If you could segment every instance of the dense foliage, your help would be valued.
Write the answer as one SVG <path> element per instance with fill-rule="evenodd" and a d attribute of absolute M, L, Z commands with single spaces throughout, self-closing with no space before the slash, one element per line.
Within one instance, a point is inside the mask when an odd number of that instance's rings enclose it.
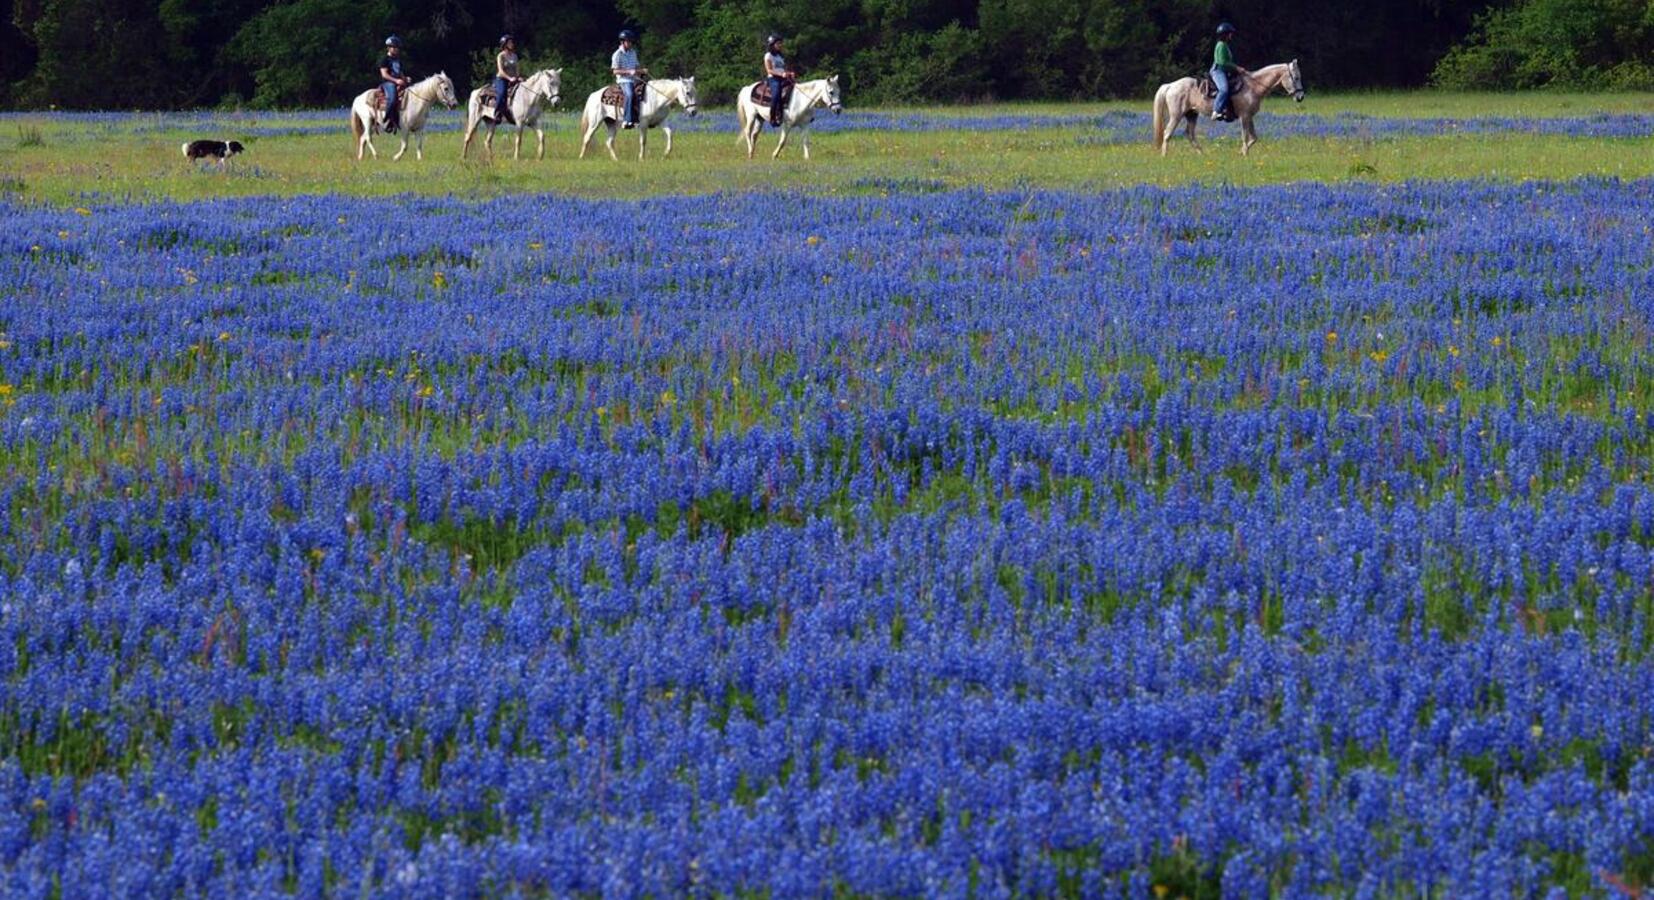
<path fill-rule="evenodd" d="M 523 34 L 531 60 L 568 67 L 564 83 L 586 90 L 602 78 L 615 31 L 627 23 L 643 29 L 645 58 L 659 71 L 697 74 L 705 100 L 716 101 L 758 77 L 761 37 L 772 28 L 792 36 L 792 57 L 814 71 L 838 70 L 858 103 L 936 99 L 1092 98 L 1137 95 L 1168 79 L 1202 69 L 1209 61 L 1211 28 L 1222 17 L 1241 23 L 1240 60 L 1253 65 L 1299 57 L 1317 86 L 1396 86 L 1422 83 L 1443 53 L 1466 33 L 1485 0 L 1353 0 L 1330 5 L 1316 0 L 1239 0 L 1235 2 L 1119 0 L 638 0 L 477 3 L 472 0 L 211 0 L 1 0 L 12 14 L 0 37 L 0 76 L 15 103 L 77 109 L 174 108 L 249 101 L 264 106 L 339 104 L 372 81 L 372 65 L 384 34 L 395 30 L 409 41 L 411 65 L 425 73 L 444 68 L 464 83 L 478 74 L 502 29 Z"/>
<path fill-rule="evenodd" d="M 1477 89 L 1513 89 L 1554 86 L 1582 90 L 1654 89 L 1654 4 L 1644 0 L 1525 0 L 1486 14 L 1479 22 L 1471 39 L 1444 58 L 1434 73 L 1435 82 L 1447 87 Z"/>
<path fill-rule="evenodd" d="M 1539 896 L 1551 884 L 1582 894 L 1654 881 L 1654 415 L 1652 183 L 1140 189 L 1085 195 L 904 192 L 826 199 L 780 194 L 628 202 L 276 199 L 82 208 L 4 207 L 0 253 L 0 882 L 23 893 L 398 893 L 811 894 L 1042 894 Z M 759 261 L 749 223 L 785 220 L 797 234 Z"/>

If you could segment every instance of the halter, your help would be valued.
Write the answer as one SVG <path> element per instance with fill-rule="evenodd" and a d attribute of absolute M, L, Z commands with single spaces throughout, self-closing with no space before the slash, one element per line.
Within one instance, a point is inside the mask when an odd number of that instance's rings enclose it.
<path fill-rule="evenodd" d="M 549 103 L 553 101 L 554 97 L 549 94 L 541 93 L 530 86 L 530 82 L 541 73 L 537 72 L 520 82 L 520 89 L 525 91 L 544 100 Z M 560 85 L 557 96 L 560 97 Z"/>
<path fill-rule="evenodd" d="M 433 76 L 433 77 L 414 85 L 410 85 L 406 91 L 407 94 L 421 100 L 428 105 L 436 105 L 440 99 L 421 95 L 416 92 L 416 88 L 425 83 L 438 81 L 440 76 Z"/>
<path fill-rule="evenodd" d="M 685 99 L 681 79 L 661 79 L 661 81 L 669 82 L 677 85 L 677 99 L 684 107 L 687 113 L 695 114 L 699 102 L 691 103 Z M 652 86 L 657 93 L 661 93 L 668 105 L 672 102 L 673 98 L 667 95 L 667 92 L 655 86 L 656 80 L 644 82 L 645 94 Z"/>
<path fill-rule="evenodd" d="M 807 100 L 806 110 L 819 104 L 824 108 L 831 108 L 831 103 L 829 102 L 830 88 L 826 79 L 821 79 L 815 82 L 809 82 L 805 84 L 817 84 L 821 86 L 814 97 L 810 96 L 810 90 L 801 84 L 796 92 L 804 95 Z"/>

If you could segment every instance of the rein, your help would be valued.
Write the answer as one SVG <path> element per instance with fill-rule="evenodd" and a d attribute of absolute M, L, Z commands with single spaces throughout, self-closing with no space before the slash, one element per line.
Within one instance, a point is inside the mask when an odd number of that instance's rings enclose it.
<path fill-rule="evenodd" d="M 414 85 L 410 85 L 406 90 L 407 94 L 420 100 L 427 105 L 434 105 L 439 101 L 431 97 L 420 95 L 416 89 L 425 84 L 437 81 L 434 77 Z"/>

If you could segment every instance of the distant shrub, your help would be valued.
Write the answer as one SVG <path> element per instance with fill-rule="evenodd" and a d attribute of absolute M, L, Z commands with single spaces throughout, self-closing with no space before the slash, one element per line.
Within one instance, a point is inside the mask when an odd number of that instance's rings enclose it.
<path fill-rule="evenodd" d="M 45 141 L 42 133 L 38 127 L 19 125 L 17 143 L 19 148 L 39 147 L 44 145 Z"/>

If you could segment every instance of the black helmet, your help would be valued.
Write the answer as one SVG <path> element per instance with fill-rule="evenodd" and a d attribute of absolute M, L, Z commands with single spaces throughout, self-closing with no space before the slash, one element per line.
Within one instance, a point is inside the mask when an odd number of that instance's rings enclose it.
<path fill-rule="evenodd" d="M 636 32 L 630 29 L 624 29 L 619 32 L 619 39 L 622 41 L 630 41 L 636 43 L 638 39 Z"/>
<path fill-rule="evenodd" d="M 514 36 L 509 33 L 502 35 L 499 39 L 499 44 L 502 48 L 509 42 L 514 41 Z"/>
<path fill-rule="evenodd" d="M 783 36 L 772 31 L 766 38 L 765 43 L 766 49 L 783 40 Z"/>
<path fill-rule="evenodd" d="M 385 39 L 384 45 L 387 47 L 402 47 L 402 40 L 397 36 L 393 34 Z"/>
<path fill-rule="evenodd" d="M 1228 22 L 1223 22 L 1217 26 L 1217 34 L 1220 36 L 1228 34 L 1232 34 L 1236 32 L 1235 26 Z"/>

